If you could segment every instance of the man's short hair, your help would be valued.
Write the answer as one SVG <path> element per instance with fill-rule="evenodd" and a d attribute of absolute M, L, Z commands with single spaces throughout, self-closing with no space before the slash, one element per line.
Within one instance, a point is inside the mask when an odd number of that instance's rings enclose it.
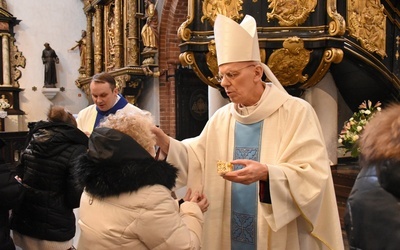
<path fill-rule="evenodd" d="M 92 82 L 99 83 L 109 83 L 111 87 L 111 88 L 113 91 L 116 87 L 116 82 L 113 76 L 110 74 L 106 72 L 102 72 L 102 73 L 95 74 L 92 78 Z"/>

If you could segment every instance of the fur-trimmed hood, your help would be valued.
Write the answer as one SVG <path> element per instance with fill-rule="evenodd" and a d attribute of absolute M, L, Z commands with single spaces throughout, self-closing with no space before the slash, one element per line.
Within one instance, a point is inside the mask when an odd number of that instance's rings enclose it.
<path fill-rule="evenodd" d="M 101 198 L 117 195 L 127 192 L 133 192 L 142 187 L 159 184 L 171 189 L 175 186 L 178 169 L 164 161 L 158 161 L 151 157 L 138 156 L 139 146 L 131 137 L 113 129 L 101 128 L 94 130 L 89 140 L 89 149 L 87 153 L 79 157 L 75 165 L 75 177 L 79 186 L 85 188 L 86 192 L 96 197 Z"/>

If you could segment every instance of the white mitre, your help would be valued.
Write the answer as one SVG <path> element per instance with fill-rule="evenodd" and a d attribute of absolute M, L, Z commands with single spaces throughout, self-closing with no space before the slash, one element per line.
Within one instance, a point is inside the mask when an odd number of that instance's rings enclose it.
<path fill-rule="evenodd" d="M 257 30 L 257 25 L 255 20 L 251 15 L 246 15 L 240 24 L 229 18 L 218 13 L 214 25 L 214 38 L 216 47 L 218 66 L 227 63 L 237 62 L 254 61 L 259 62 L 263 68 L 264 72 L 269 80 L 275 85 L 282 90 L 285 91 L 279 81 L 272 72 L 268 66 L 261 62 Z"/>

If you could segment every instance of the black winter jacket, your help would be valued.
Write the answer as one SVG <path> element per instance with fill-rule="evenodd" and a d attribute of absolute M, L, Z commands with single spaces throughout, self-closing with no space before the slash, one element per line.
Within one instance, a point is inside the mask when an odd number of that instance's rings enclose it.
<path fill-rule="evenodd" d="M 73 161 L 87 151 L 88 138 L 84 133 L 74 126 L 64 123 L 40 121 L 35 126 L 30 133 L 29 142 L 21 157 L 21 162 L 17 170 L 17 174 L 22 178 L 25 189 L 24 198 L 19 207 L 13 210 L 11 222 L 11 228 L 22 234 L 39 239 L 51 241 L 66 241 L 72 239 L 75 235 L 75 217 L 72 209 L 79 207 L 81 193 L 83 189 L 77 189 L 73 177 Z"/>
<path fill-rule="evenodd" d="M 400 249 L 400 196 L 399 192 L 400 174 L 400 164 L 383 163 L 362 168 L 357 177 L 356 181 L 348 198 L 346 211 L 344 219 L 347 236 L 349 243 L 350 249 L 377 250 L 375 249 L 395 250 Z M 380 169 L 380 174 L 375 170 Z"/>
<path fill-rule="evenodd" d="M 21 186 L 14 177 L 11 170 L 14 167 L 10 164 L 0 164 L 0 250 L 14 250 L 15 248 L 12 238 L 10 237 L 9 218 L 9 211 L 17 205 L 20 199 L 21 191 Z"/>

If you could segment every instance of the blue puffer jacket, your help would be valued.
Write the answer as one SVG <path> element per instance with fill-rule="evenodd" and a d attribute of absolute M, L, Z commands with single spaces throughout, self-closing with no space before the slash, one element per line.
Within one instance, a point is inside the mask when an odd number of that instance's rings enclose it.
<path fill-rule="evenodd" d="M 75 217 L 72 209 L 79 207 L 80 197 L 83 189 L 77 189 L 73 177 L 73 161 L 80 155 L 86 152 L 88 143 L 88 139 L 86 135 L 74 126 L 64 123 L 60 123 L 40 121 L 35 126 L 30 133 L 30 140 L 28 145 L 21 155 L 21 163 L 18 167 L 17 173 L 22 178 L 25 189 L 24 198 L 19 207 L 13 210 L 11 222 L 11 228 L 24 235 L 39 239 L 51 241 L 67 241 L 74 237 L 75 233 Z"/>

